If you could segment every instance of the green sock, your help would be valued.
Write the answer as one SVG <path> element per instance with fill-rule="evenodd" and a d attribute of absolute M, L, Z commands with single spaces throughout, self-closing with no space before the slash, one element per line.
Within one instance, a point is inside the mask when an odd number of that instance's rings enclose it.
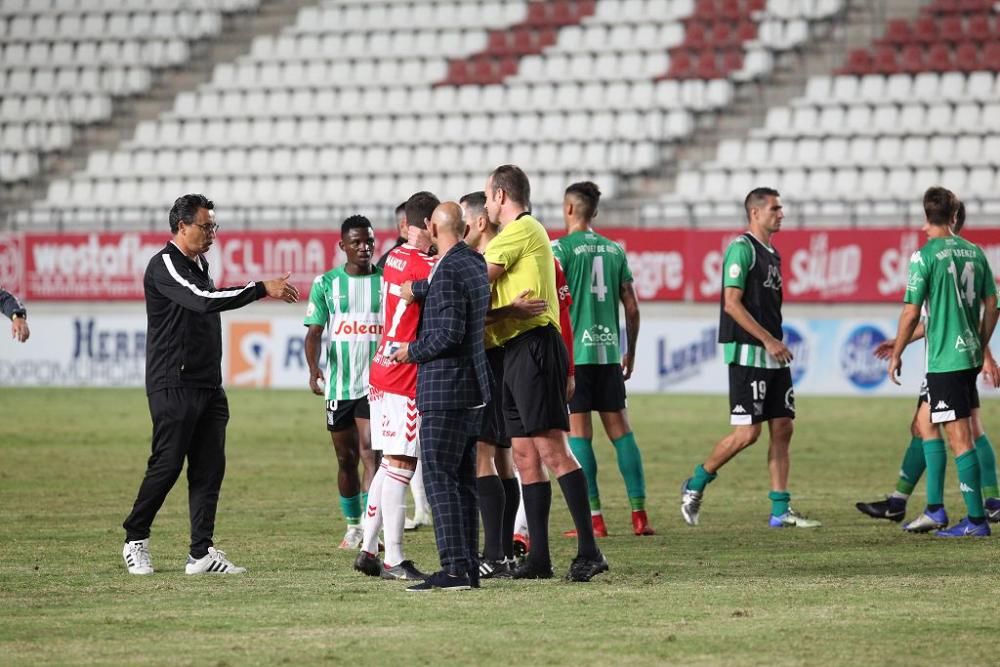
<path fill-rule="evenodd" d="M 592 439 L 574 436 L 569 436 L 569 443 L 570 449 L 582 468 L 587 481 L 590 507 L 593 512 L 601 509 L 599 490 L 597 480 L 597 463 L 592 444 Z"/>
<path fill-rule="evenodd" d="M 777 491 L 773 490 L 769 492 L 768 497 L 771 502 L 771 512 L 772 516 L 780 516 L 788 512 L 790 500 L 790 493 L 786 491 Z"/>
<path fill-rule="evenodd" d="M 926 467 L 925 455 L 922 444 L 922 439 L 918 436 L 913 436 L 909 445 L 904 454 L 896 487 L 896 491 L 902 494 L 908 495 L 912 493 Z"/>
<path fill-rule="evenodd" d="M 957 457 L 956 464 L 961 492 L 970 518 L 984 518 L 984 511 L 980 478 L 980 465 L 976 452 L 970 450 Z"/>
<path fill-rule="evenodd" d="M 629 432 L 612 442 L 615 448 L 618 467 L 622 475 L 631 507 L 633 511 L 643 510 L 645 506 L 645 484 L 643 466 L 640 451 L 636 443 L 633 432 Z"/>
<path fill-rule="evenodd" d="M 702 465 L 698 465 L 695 469 L 692 477 L 688 480 L 686 485 L 689 490 L 703 492 L 706 486 L 716 478 L 719 473 L 708 473 Z"/>
<path fill-rule="evenodd" d="M 982 490 L 984 498 L 995 498 L 1000 497 L 1000 488 L 998 488 L 998 484 L 996 464 L 996 459 L 993 447 L 987 435 L 985 433 L 975 440 L 975 449 L 979 462 Z"/>
<path fill-rule="evenodd" d="M 361 520 L 362 511 L 361 494 L 348 498 L 341 496 L 339 499 L 341 510 L 348 525 L 359 525 Z"/>
<path fill-rule="evenodd" d="M 927 490 L 927 505 L 944 505 L 944 488 L 946 464 L 947 459 L 944 440 L 940 439 L 923 440 L 923 450 L 925 458 L 927 474 L 926 482 Z"/>

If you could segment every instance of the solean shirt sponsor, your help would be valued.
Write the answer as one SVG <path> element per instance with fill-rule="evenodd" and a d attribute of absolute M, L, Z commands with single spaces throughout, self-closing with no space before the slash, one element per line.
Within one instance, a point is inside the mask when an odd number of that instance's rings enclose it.
<path fill-rule="evenodd" d="M 220 312 L 238 308 L 267 295 L 263 282 L 250 282 L 245 285 L 217 289 L 209 273 L 208 263 L 202 255 L 190 260 L 172 241 L 149 260 L 144 276 L 144 289 L 147 317 L 146 358 L 146 392 L 175 387 L 217 388 L 221 386 L 222 333 Z"/>

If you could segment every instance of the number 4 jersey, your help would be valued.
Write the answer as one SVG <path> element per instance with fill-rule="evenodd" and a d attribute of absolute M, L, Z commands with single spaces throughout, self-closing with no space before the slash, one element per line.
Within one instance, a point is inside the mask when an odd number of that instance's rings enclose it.
<path fill-rule="evenodd" d="M 578 231 L 552 242 L 553 253 L 563 267 L 573 300 L 570 309 L 574 341 L 574 358 L 576 365 L 621 363 L 619 310 L 621 285 L 633 280 L 627 261 L 626 253 L 620 245 L 592 231 Z"/>
<path fill-rule="evenodd" d="M 417 364 L 410 363 L 402 364 L 392 362 L 389 358 L 402 342 L 411 343 L 416 341 L 421 312 L 421 302 L 408 303 L 400 297 L 400 287 L 404 282 L 421 280 L 429 277 L 436 260 L 408 244 L 403 244 L 390 252 L 383 269 L 382 280 L 382 297 L 384 332 L 372 361 L 369 380 L 372 387 L 381 391 L 416 398 Z"/>
<path fill-rule="evenodd" d="M 919 306 L 926 304 L 927 319 L 926 334 L 927 373 L 951 372 L 980 367 L 984 361 L 979 337 L 980 315 L 983 299 L 997 293 L 993 275 L 985 255 L 979 247 L 957 236 L 934 238 L 911 256 L 908 281 L 903 302 Z"/>

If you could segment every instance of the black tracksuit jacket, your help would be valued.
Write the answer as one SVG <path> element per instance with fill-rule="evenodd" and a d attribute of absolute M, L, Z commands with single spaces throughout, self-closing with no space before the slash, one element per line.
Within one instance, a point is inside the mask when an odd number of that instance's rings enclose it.
<path fill-rule="evenodd" d="M 172 242 L 168 242 L 164 248 L 151 258 L 144 275 L 144 289 L 147 313 L 146 368 L 145 380 L 147 393 L 168 388 L 219 388 L 222 384 L 221 362 L 222 356 L 222 336 L 220 312 L 239 308 L 267 295 L 263 282 L 251 282 L 239 287 L 216 288 L 209 274 L 207 261 L 202 255 L 192 261 Z"/>

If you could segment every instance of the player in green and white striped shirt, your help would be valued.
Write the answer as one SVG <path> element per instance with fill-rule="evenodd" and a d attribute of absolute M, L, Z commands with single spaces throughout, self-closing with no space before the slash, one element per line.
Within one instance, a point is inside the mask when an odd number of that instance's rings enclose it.
<path fill-rule="evenodd" d="M 359 549 L 362 540 L 361 516 L 365 493 L 375 472 L 375 461 L 371 446 L 368 399 L 369 367 L 382 333 L 381 306 L 381 272 L 371 264 L 375 241 L 374 233 L 369 219 L 355 214 L 342 223 L 339 247 L 346 253 L 346 263 L 314 278 L 304 324 L 308 327 L 305 343 L 305 352 L 310 374 L 309 385 L 314 394 L 325 396 L 326 402 L 327 428 L 331 435 L 339 466 L 338 481 L 341 508 L 347 523 L 347 531 L 340 545 L 340 549 Z M 325 374 L 320 367 L 320 352 L 324 329 L 329 337 Z M 358 474 L 359 458 L 365 468 L 363 484 Z"/>

